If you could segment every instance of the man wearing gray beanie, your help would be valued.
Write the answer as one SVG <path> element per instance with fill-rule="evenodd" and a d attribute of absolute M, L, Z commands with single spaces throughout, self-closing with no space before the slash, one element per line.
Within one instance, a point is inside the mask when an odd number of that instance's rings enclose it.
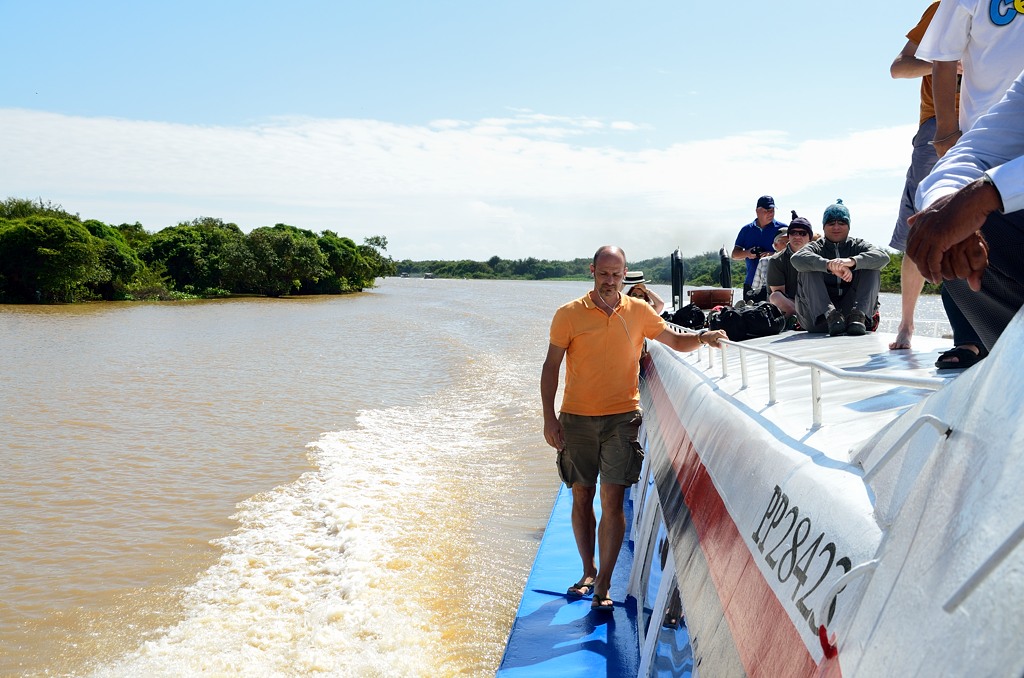
<path fill-rule="evenodd" d="M 849 237 L 851 220 L 849 210 L 840 199 L 825 210 L 823 217 L 824 237 L 805 246 L 791 256 L 791 264 L 799 272 L 799 283 L 796 301 L 796 311 L 800 326 L 810 332 L 827 332 L 831 337 L 838 334 L 863 335 L 869 329 L 873 329 L 872 318 L 877 307 L 880 284 L 880 270 L 889 263 L 889 256 L 886 252 L 862 239 Z"/>

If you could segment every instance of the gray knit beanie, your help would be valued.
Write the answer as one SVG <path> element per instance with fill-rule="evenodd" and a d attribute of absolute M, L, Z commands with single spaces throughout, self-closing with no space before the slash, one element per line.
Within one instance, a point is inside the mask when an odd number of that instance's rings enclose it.
<path fill-rule="evenodd" d="M 823 217 L 823 225 L 831 221 L 843 221 L 849 226 L 851 222 L 849 209 L 843 203 L 842 199 L 837 199 L 836 203 L 826 208 Z"/>

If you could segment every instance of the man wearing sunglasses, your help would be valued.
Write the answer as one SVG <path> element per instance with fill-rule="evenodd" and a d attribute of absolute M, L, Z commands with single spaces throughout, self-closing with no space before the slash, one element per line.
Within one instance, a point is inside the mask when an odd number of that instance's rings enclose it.
<path fill-rule="evenodd" d="M 788 236 L 788 246 L 769 260 L 767 282 L 770 292 L 768 301 L 781 310 L 788 320 L 796 315 L 795 303 L 798 285 L 798 273 L 791 263 L 792 255 L 813 240 L 813 231 L 809 221 L 792 210 L 792 220 L 787 230 Z"/>

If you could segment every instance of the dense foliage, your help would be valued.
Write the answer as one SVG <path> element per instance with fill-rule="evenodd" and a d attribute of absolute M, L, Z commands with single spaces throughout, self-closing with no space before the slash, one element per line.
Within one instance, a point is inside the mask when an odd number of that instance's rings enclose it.
<path fill-rule="evenodd" d="M 329 230 L 320 234 L 284 224 L 258 228 L 245 235 L 237 225 L 214 218 L 202 218 L 150 233 L 139 223 L 111 226 L 95 220 L 84 220 L 48 202 L 10 198 L 0 204 L 0 301 L 49 303 L 88 300 L 167 299 L 238 294 L 257 294 L 275 297 L 290 294 L 339 294 L 372 287 L 376 278 L 395 274 L 395 262 L 385 254 L 388 240 L 380 236 L 367 238 L 362 246 Z"/>
<path fill-rule="evenodd" d="M 484 262 L 468 261 L 419 261 L 403 260 L 397 263 L 397 272 L 414 276 L 429 274 L 441 278 L 488 278 L 541 280 L 546 279 L 586 279 L 590 277 L 589 268 L 591 258 L 580 258 L 567 261 L 554 261 L 533 259 L 505 260 L 495 256 Z M 719 286 L 721 266 L 720 252 L 709 252 L 683 259 L 686 284 L 692 286 Z M 629 269 L 642 270 L 647 278 L 656 283 L 671 284 L 670 257 L 666 257 L 630 262 Z M 881 273 L 881 291 L 898 293 L 900 289 L 900 268 L 903 257 L 902 253 L 893 253 L 891 262 Z M 733 286 L 742 287 L 746 267 L 742 260 L 730 260 Z M 939 287 L 926 283 L 924 293 L 937 293 Z"/>

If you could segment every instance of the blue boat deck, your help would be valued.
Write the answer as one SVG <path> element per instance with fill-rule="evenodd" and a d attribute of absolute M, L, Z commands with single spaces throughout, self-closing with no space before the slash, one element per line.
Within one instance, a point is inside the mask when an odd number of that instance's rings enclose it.
<path fill-rule="evenodd" d="M 580 577 L 581 566 L 571 526 L 572 492 L 563 485 L 560 490 L 523 595 L 498 674 L 502 678 L 529 676 L 591 677 L 596 676 L 636 676 L 639 668 L 636 600 L 625 597 L 633 558 L 633 545 L 631 540 L 632 500 L 626 499 L 627 532 L 618 558 L 610 591 L 616 606 L 612 612 L 591 610 L 591 597 L 572 599 L 566 596 L 566 589 Z"/>

